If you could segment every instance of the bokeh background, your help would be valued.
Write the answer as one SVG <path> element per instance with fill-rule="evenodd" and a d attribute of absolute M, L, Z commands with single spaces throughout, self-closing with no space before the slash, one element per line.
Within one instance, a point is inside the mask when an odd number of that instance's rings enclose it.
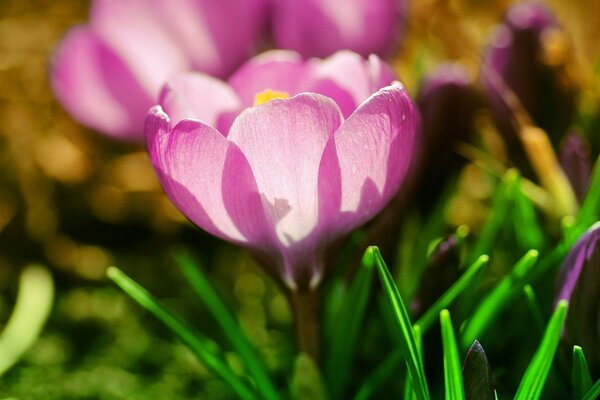
<path fill-rule="evenodd" d="M 162 193 L 143 148 L 114 142 L 75 123 L 56 101 L 49 86 L 48 69 L 54 47 L 68 29 L 87 20 L 89 0 L 0 0 L 0 325 L 8 320 L 16 297 L 20 270 L 33 262 L 50 268 L 57 289 L 50 318 L 40 338 L 22 360 L 0 379 L 0 396 L 27 399 L 145 399 L 228 398 L 228 392 L 219 381 L 212 379 L 198 361 L 161 326 L 110 283 L 105 276 L 106 267 L 116 264 L 177 312 L 194 322 L 203 332 L 219 341 L 220 335 L 171 260 L 169 253 L 174 244 L 192 247 L 251 338 L 280 382 L 285 382 L 293 357 L 291 321 L 285 297 L 272 281 L 265 277 L 246 253 L 202 233 L 187 222 Z M 417 91 L 422 74 L 443 60 L 457 60 L 466 65 L 476 81 L 482 53 L 494 25 L 500 20 L 509 1 L 454 0 L 450 1 L 413 0 L 404 37 L 392 63 L 413 94 Z M 573 83 L 582 89 L 582 108 L 594 114 L 598 89 L 593 77 L 598 45 L 600 2 L 589 0 L 570 2 L 556 0 L 550 4 L 570 34 Z M 462 173 L 470 184 L 446 217 L 451 225 L 467 224 L 476 230 L 486 214 L 490 193 L 476 169 L 468 165 Z M 240 362 L 231 356 L 232 366 Z"/>

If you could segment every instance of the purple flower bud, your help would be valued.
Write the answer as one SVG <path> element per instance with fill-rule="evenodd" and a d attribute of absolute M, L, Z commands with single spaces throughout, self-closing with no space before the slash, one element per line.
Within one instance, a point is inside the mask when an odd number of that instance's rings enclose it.
<path fill-rule="evenodd" d="M 558 276 L 556 301 L 564 299 L 569 300 L 569 309 L 564 330 L 564 337 L 569 346 L 578 345 L 584 349 L 591 368 L 596 370 L 600 369 L 600 223 L 596 223 L 583 235 L 573 247 L 564 261 Z"/>
<path fill-rule="evenodd" d="M 447 63 L 441 65 L 425 77 L 417 98 L 417 102 L 422 118 L 421 126 L 423 151 L 420 164 L 421 174 L 425 174 L 421 182 L 439 182 L 444 180 L 454 169 L 460 165 L 462 158 L 456 153 L 456 146 L 462 141 L 466 141 L 473 131 L 473 121 L 476 108 L 476 99 L 470 75 L 466 69 L 459 64 Z M 426 185 L 421 189 L 427 191 L 420 197 L 436 197 L 431 191 L 441 189 L 440 185 Z"/>
<path fill-rule="evenodd" d="M 563 136 L 571 121 L 574 110 L 574 93 L 562 79 L 559 62 L 549 60 L 550 48 L 561 47 L 564 52 L 568 47 L 556 19 L 542 2 L 526 2 L 516 4 L 508 10 L 504 23 L 497 28 L 490 45 L 485 55 L 482 75 L 483 83 L 490 105 L 492 116 L 504 137 L 512 153 L 521 154 L 519 140 L 514 125 L 514 111 L 506 103 L 508 93 L 513 93 L 534 123 L 549 133 L 551 137 L 557 138 Z"/>
<path fill-rule="evenodd" d="M 560 163 L 579 201 L 581 201 L 587 191 L 592 167 L 592 163 L 590 157 L 590 147 L 588 141 L 580 133 L 573 131 L 562 139 L 560 147 Z"/>

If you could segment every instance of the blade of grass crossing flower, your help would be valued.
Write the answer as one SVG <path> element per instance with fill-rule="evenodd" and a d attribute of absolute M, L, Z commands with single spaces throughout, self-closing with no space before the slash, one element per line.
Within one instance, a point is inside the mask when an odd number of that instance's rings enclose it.
<path fill-rule="evenodd" d="M 573 360 L 572 373 L 571 375 L 574 392 L 577 398 L 582 398 L 589 390 L 592 386 L 592 379 L 585 355 L 581 347 L 577 345 L 573 347 Z"/>
<path fill-rule="evenodd" d="M 414 387 L 408 373 L 405 380 L 404 397 L 405 400 L 415 400 L 417 399 Z M 413 328 L 414 337 L 417 344 L 417 348 L 421 357 L 423 357 L 422 340 L 421 331 L 418 325 L 414 325 Z"/>
<path fill-rule="evenodd" d="M 599 396 L 600 398 L 600 380 L 599 380 L 595 382 L 595 383 L 585 395 L 582 399 L 583 400 L 596 400 Z"/>
<path fill-rule="evenodd" d="M 423 333 L 427 332 L 437 319 L 441 310 L 449 306 L 462 294 L 465 289 L 469 287 L 475 278 L 484 267 L 488 265 L 489 259 L 488 255 L 481 255 L 461 276 L 417 321 L 414 325 L 413 331 L 417 329 Z M 377 389 L 384 382 L 398 369 L 403 359 L 401 348 L 395 348 L 365 381 L 360 390 L 356 398 L 358 400 L 368 398 L 369 394 Z"/>
<path fill-rule="evenodd" d="M 538 328 L 539 332 L 543 332 L 544 326 L 544 319 L 540 308 L 534 291 L 531 285 L 528 284 L 524 286 L 523 291 L 536 326 Z"/>
<path fill-rule="evenodd" d="M 600 215 L 598 215 L 598 210 L 600 210 L 600 157 L 596 160 L 588 188 L 588 190 L 583 200 L 581 207 L 577 216 L 577 223 L 582 229 L 586 229 L 590 225 L 597 220 Z"/>
<path fill-rule="evenodd" d="M 539 254 L 537 250 L 530 250 L 517 262 L 510 273 L 504 278 L 500 282 L 485 298 L 474 311 L 471 317 L 462 328 L 461 335 L 461 347 L 467 349 L 473 341 L 479 339 L 495 318 L 509 303 L 512 299 L 522 292 L 523 287 L 526 283 L 524 279 L 528 272 L 536 262 Z"/>
<path fill-rule="evenodd" d="M 342 397 L 344 387 L 349 377 L 348 373 L 352 360 L 358 339 L 358 335 L 368 302 L 372 284 L 375 261 L 372 248 L 368 248 L 363 255 L 361 267 L 354 278 L 341 308 L 339 316 L 329 348 L 325 363 L 325 377 L 329 387 L 332 400 Z"/>
<path fill-rule="evenodd" d="M 439 298 L 419 319 L 415 324 L 419 326 L 423 332 L 426 332 L 436 320 L 441 310 L 448 307 L 472 282 L 484 266 L 488 265 L 489 257 L 486 255 L 481 255 L 461 276 L 448 290 L 442 294 Z"/>
<path fill-rule="evenodd" d="M 231 345 L 244 362 L 247 372 L 253 379 L 257 390 L 263 399 L 272 400 L 279 398 L 275 388 L 271 381 L 266 368 L 256 351 L 240 327 L 231 311 L 225 304 L 190 253 L 180 248 L 173 254 L 178 265 L 196 293 L 220 327 Z"/>
<path fill-rule="evenodd" d="M 107 276 L 134 300 L 157 318 L 183 341 L 196 355 L 205 366 L 226 383 L 239 398 L 244 399 L 256 399 L 255 395 L 242 378 L 233 373 L 231 369 L 223 359 L 221 353 L 216 344 L 190 328 L 188 324 L 172 313 L 156 300 L 142 287 L 121 271 L 115 267 L 109 267 L 107 271 Z"/>
<path fill-rule="evenodd" d="M 514 399 L 517 400 L 535 400 L 540 398 L 549 372 L 553 361 L 554 355 L 558 346 L 562 329 L 566 318 L 568 304 L 565 300 L 561 300 L 558 304 L 549 322 L 545 331 L 541 342 L 528 367 L 522 379 Z"/>
<path fill-rule="evenodd" d="M 400 341 L 400 346 L 403 351 L 403 355 L 408 367 L 408 370 L 415 388 L 415 392 L 419 400 L 429 399 L 429 394 L 424 371 L 423 362 L 416 345 L 413 330 L 406 308 L 400 295 L 397 287 L 377 247 L 371 246 L 374 255 L 377 268 L 381 282 L 388 304 L 394 315 L 398 334 Z"/>
<path fill-rule="evenodd" d="M 441 328 L 443 351 L 444 370 L 445 390 L 445 400 L 465 400 L 465 394 L 461 368 L 461 363 L 455 335 L 451 320 L 449 311 L 446 308 L 439 313 Z"/>

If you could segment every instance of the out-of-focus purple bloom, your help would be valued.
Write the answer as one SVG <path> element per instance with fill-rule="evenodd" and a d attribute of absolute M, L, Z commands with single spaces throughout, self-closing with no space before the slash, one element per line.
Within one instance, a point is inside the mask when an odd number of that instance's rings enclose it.
<path fill-rule="evenodd" d="M 426 76 L 417 98 L 417 102 L 421 115 L 421 127 L 422 133 L 420 137 L 423 142 L 421 147 L 422 151 L 419 167 L 424 185 L 421 185 L 422 197 L 427 198 L 435 198 L 436 192 L 444 188 L 438 185 L 432 185 L 431 182 L 442 182 L 462 162 L 456 151 L 456 146 L 462 141 L 466 141 L 473 132 L 476 107 L 476 96 L 472 84 L 472 80 L 467 70 L 459 64 L 448 63 L 441 65 Z"/>
<path fill-rule="evenodd" d="M 564 261 L 558 276 L 557 285 L 557 300 L 565 299 L 569 301 L 569 309 L 564 330 L 564 337 L 570 346 L 579 345 L 584 349 L 591 368 L 596 370 L 600 369 L 600 223 L 595 223 L 578 241 L 573 247 Z"/>
<path fill-rule="evenodd" d="M 151 159 L 167 195 L 192 222 L 213 235 L 249 248 L 266 267 L 293 289 L 318 284 L 323 273 L 325 252 L 336 240 L 373 217 L 401 187 L 412 158 L 417 119 L 413 103 L 400 83 L 384 87 L 369 97 L 369 91 L 387 70 L 377 58 L 365 61 L 350 53 L 342 53 L 320 62 L 315 60 L 305 62 L 276 53 L 253 60 L 232 77 L 231 86 L 204 75 L 187 75 L 176 78 L 163 91 L 161 105 L 152 109 L 146 124 L 147 142 Z M 270 93 L 275 97 L 284 97 L 282 91 L 296 96 L 262 101 L 261 93 Z M 351 100 L 357 108 L 350 112 L 343 110 Z M 247 107 L 253 98 L 258 99 L 257 105 Z M 362 72 L 346 75 L 351 69 Z M 320 91 L 330 96 L 307 91 Z"/>
<path fill-rule="evenodd" d="M 388 55 L 394 50 L 403 26 L 406 13 L 406 0 L 274 0 L 273 5 L 273 31 L 274 41 L 277 47 L 294 50 L 306 57 L 324 57 L 342 49 L 348 49 L 365 56 L 373 53 L 382 56 Z"/>
<path fill-rule="evenodd" d="M 89 24 L 73 28 L 62 41 L 52 61 L 51 79 L 55 93 L 66 109 L 80 122 L 101 132 L 120 139 L 142 141 L 144 118 L 149 108 L 155 103 L 161 87 L 174 74 L 194 69 L 224 78 L 241 64 L 256 48 L 263 34 L 266 0 L 95 0 L 92 5 Z"/>
<path fill-rule="evenodd" d="M 544 60 L 545 48 L 560 28 L 556 20 L 547 7 L 540 1 L 517 3 L 508 10 L 503 24 L 497 27 L 490 46 L 485 54 L 482 73 L 483 85 L 486 91 L 492 115 L 510 150 L 514 153 L 521 154 L 519 138 L 514 126 L 514 114 L 506 102 L 506 89 L 514 94 L 535 123 L 555 138 L 562 137 L 570 124 L 574 110 L 574 92 L 561 81 L 558 68 L 549 64 Z"/>
<path fill-rule="evenodd" d="M 563 138 L 560 147 L 560 163 L 579 201 L 583 199 L 588 189 L 592 166 L 590 155 L 591 150 L 588 142 L 580 133 L 573 131 Z"/>

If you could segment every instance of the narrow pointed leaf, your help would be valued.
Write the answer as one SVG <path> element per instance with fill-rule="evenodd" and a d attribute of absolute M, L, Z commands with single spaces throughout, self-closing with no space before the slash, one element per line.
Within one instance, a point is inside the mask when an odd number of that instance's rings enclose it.
<path fill-rule="evenodd" d="M 531 201 L 523 192 L 521 186 L 521 179 L 518 179 L 513 189 L 512 196 L 512 200 L 514 207 L 514 216 L 513 220 L 514 226 L 514 231 L 517 241 L 522 249 L 531 249 L 541 250 L 544 245 L 544 234 L 538 222 L 534 207 Z"/>
<path fill-rule="evenodd" d="M 111 267 L 106 271 L 109 278 L 134 300 L 157 318 L 183 341 L 196 355 L 205 366 L 226 383 L 239 398 L 244 399 L 256 399 L 255 395 L 242 378 L 234 374 L 223 359 L 221 351 L 215 343 L 195 331 L 185 322 L 168 310 L 142 287 L 121 271 L 115 267 Z"/>
<path fill-rule="evenodd" d="M 573 352 L 572 381 L 573 388 L 575 393 L 578 398 L 582 398 L 589 390 L 592 386 L 592 380 L 590 372 L 584 352 L 580 346 L 573 346 Z"/>
<path fill-rule="evenodd" d="M 201 268 L 188 252 L 179 249 L 174 255 L 176 261 L 190 284 L 198 296 L 221 328 L 230 344 L 241 358 L 246 366 L 246 371 L 254 380 L 257 389 L 260 393 L 261 397 L 269 400 L 278 399 L 279 397 L 266 369 L 265 365 L 259 357 L 255 349 L 237 322 L 232 312 L 225 304 L 203 272 Z"/>
<path fill-rule="evenodd" d="M 395 317 L 395 321 L 399 339 L 400 347 L 407 365 L 410 376 L 415 388 L 415 392 L 419 400 L 429 399 L 429 394 L 424 371 L 423 362 L 418 351 L 411 323 L 406 308 L 395 283 L 376 246 L 370 246 L 374 254 L 378 272 L 388 305 Z"/>
<path fill-rule="evenodd" d="M 404 400 L 416 400 L 416 393 L 409 374 L 407 374 L 405 381 L 404 396 Z M 420 356 L 423 357 L 422 340 L 421 331 L 418 325 L 413 327 L 415 339 Z"/>
<path fill-rule="evenodd" d="M 528 284 L 524 286 L 523 291 L 533 318 L 534 322 L 540 333 L 543 332 L 544 326 L 544 319 L 540 308 L 534 291 L 531 285 Z"/>
<path fill-rule="evenodd" d="M 535 400 L 540 398 L 549 372 L 552 364 L 555 353 L 559 343 L 562 330 L 566 317 L 568 304 L 565 300 L 561 300 L 558 304 L 548 324 L 541 342 L 524 375 L 515 396 L 515 400 Z"/>
<path fill-rule="evenodd" d="M 535 250 L 530 250 L 517 262 L 510 273 L 504 278 L 499 283 L 484 299 L 474 311 L 461 332 L 462 338 L 461 342 L 463 348 L 467 348 L 473 341 L 478 339 L 491 325 L 496 316 L 508 306 L 511 300 L 521 293 L 526 282 L 525 278 L 532 266 L 536 263 L 539 253 Z"/>
<path fill-rule="evenodd" d="M 467 400 L 495 400 L 495 393 L 491 371 L 488 360 L 483 348 L 479 342 L 475 340 L 466 355 L 462 370 L 462 374 L 465 388 L 465 396 Z"/>
<path fill-rule="evenodd" d="M 372 286 L 373 274 L 375 262 L 372 249 L 368 248 L 363 257 L 361 266 L 353 280 L 350 289 L 344 298 L 331 342 L 328 347 L 329 351 L 325 363 L 325 376 L 329 386 L 332 399 L 337 399 L 342 397 L 344 387 L 349 377 L 349 372 L 357 343 L 361 326 L 368 303 L 370 291 Z"/>
<path fill-rule="evenodd" d="M 440 317 L 443 351 L 445 387 L 445 396 L 446 400 L 461 400 L 465 399 L 465 394 L 459 353 L 453 326 L 448 310 L 445 309 L 440 312 Z"/>
<path fill-rule="evenodd" d="M 595 382 L 595 383 L 585 395 L 582 399 L 583 400 L 596 400 L 599 396 L 600 398 L 600 380 L 599 380 Z"/>

